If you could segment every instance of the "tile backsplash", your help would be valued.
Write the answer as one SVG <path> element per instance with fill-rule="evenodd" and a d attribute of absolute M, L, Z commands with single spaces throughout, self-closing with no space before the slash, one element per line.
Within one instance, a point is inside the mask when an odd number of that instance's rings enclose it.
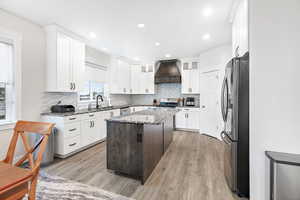
<path fill-rule="evenodd" d="M 60 100 L 61 102 L 61 104 L 73 105 L 77 109 L 83 109 L 88 107 L 88 104 L 80 103 L 78 103 L 78 97 L 76 93 L 44 93 L 43 97 L 43 101 L 42 112 L 50 112 L 50 110 L 51 106 L 57 104 Z M 112 94 L 114 95 L 110 95 L 111 103 L 113 105 L 120 105 L 131 104 L 131 99 L 130 95 L 116 95 Z"/>
<path fill-rule="evenodd" d="M 185 95 L 181 93 L 181 84 L 172 83 L 168 84 L 161 84 L 155 85 L 155 95 L 119 95 L 111 94 L 110 97 L 112 106 L 113 105 L 139 104 L 152 104 L 154 99 L 170 98 L 195 97 L 196 102 L 196 106 L 199 106 L 200 102 L 200 95 Z M 51 106 L 57 104 L 60 100 L 62 104 L 67 104 L 74 105 L 76 109 L 80 108 L 80 109 L 89 107 L 85 104 L 78 103 L 78 97 L 76 93 L 44 93 L 43 97 L 43 101 L 42 112 L 49 112 Z"/>
<path fill-rule="evenodd" d="M 158 100 L 164 98 L 179 98 L 194 97 L 196 101 L 196 106 L 199 106 L 200 102 L 200 95 L 192 94 L 194 95 L 186 95 L 181 93 L 181 84 L 177 83 L 164 83 L 162 84 L 156 84 L 155 87 L 155 94 L 153 95 L 131 95 L 131 100 L 132 104 L 151 104 L 153 103 L 153 99 L 157 99 Z"/>
<path fill-rule="evenodd" d="M 77 107 L 77 94 L 75 93 L 44 93 L 43 97 L 42 112 L 49 112 L 51 106 L 57 104 L 60 100 L 61 102 L 61 104 L 65 104 L 72 105 L 76 107 Z"/>

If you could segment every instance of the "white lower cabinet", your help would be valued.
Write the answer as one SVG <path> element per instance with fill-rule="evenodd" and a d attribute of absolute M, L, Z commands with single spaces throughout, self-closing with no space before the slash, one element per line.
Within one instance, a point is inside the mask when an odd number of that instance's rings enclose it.
<path fill-rule="evenodd" d="M 97 112 L 64 117 L 62 116 L 43 116 L 43 121 L 50 122 L 55 124 L 56 131 L 54 136 L 55 138 L 55 153 L 57 157 L 64 158 L 71 155 L 92 145 L 102 141 L 106 138 L 107 134 L 106 125 L 106 119 L 120 115 L 120 109 L 116 109 L 114 110 Z"/>
<path fill-rule="evenodd" d="M 198 108 L 182 108 L 178 109 L 181 110 L 176 114 L 175 121 L 175 125 L 176 129 L 190 130 L 194 130 L 198 131 L 200 127 L 200 109 Z"/>

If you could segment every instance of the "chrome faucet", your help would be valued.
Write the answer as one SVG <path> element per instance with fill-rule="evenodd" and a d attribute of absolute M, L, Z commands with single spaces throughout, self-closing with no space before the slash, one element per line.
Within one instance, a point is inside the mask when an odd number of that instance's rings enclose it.
<path fill-rule="evenodd" d="M 100 105 L 99 104 L 99 97 L 102 103 L 103 102 L 103 98 L 102 95 L 97 95 L 96 100 L 96 109 L 99 109 Z"/>

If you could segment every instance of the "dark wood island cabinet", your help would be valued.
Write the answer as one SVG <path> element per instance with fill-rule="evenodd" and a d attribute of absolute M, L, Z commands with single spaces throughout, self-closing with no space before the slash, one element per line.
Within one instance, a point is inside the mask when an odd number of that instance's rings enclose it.
<path fill-rule="evenodd" d="M 124 116 L 114 118 L 107 120 L 107 168 L 116 172 L 122 174 L 141 180 L 142 184 L 147 180 L 165 152 L 173 139 L 173 122 L 177 109 L 155 108 L 134 113 Z"/>

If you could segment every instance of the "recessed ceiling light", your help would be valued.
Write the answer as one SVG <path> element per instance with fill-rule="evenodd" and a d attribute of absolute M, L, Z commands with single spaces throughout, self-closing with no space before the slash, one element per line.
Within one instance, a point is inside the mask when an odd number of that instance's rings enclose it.
<path fill-rule="evenodd" d="M 172 56 L 170 54 L 166 54 L 165 56 L 166 58 L 170 58 Z"/>
<path fill-rule="evenodd" d="M 136 61 L 139 61 L 141 59 L 138 57 L 134 57 L 135 62 Z"/>
<path fill-rule="evenodd" d="M 144 28 L 145 26 L 145 24 L 141 24 L 143 23 L 139 24 L 136 26 L 139 28 Z"/>
<path fill-rule="evenodd" d="M 156 41 L 155 46 L 160 46 L 160 44 L 161 43 L 157 42 Z"/>
<path fill-rule="evenodd" d="M 90 32 L 89 35 L 90 38 L 93 39 L 97 37 L 97 36 L 94 32 Z"/>
<path fill-rule="evenodd" d="M 211 7 L 207 7 L 203 9 L 203 16 L 208 17 L 212 15 L 213 13 L 213 11 Z"/>
<path fill-rule="evenodd" d="M 202 38 L 204 40 L 209 40 L 211 38 L 210 34 L 206 33 L 208 34 L 204 34 Z"/>
<path fill-rule="evenodd" d="M 103 51 L 107 51 L 109 49 L 105 48 L 102 48 Z"/>

